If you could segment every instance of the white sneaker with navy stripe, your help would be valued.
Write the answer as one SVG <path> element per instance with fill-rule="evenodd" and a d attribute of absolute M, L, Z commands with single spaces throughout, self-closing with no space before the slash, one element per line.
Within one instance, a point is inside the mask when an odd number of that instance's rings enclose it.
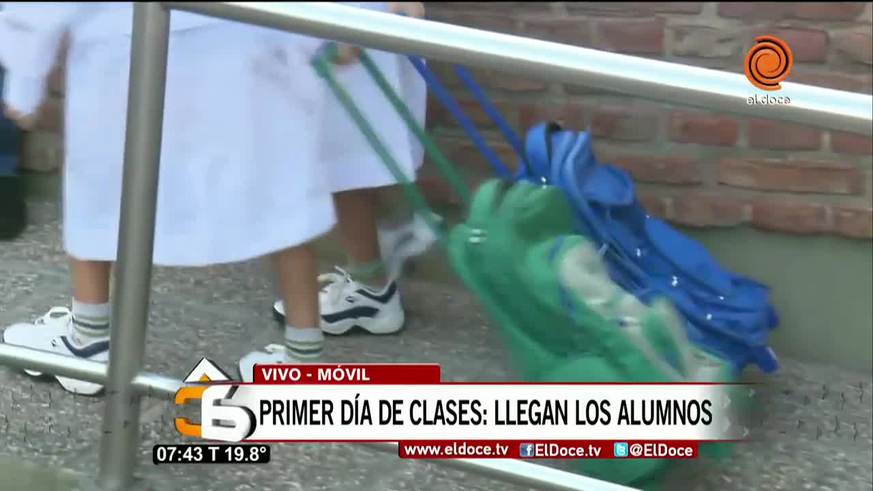
<path fill-rule="evenodd" d="M 373 334 L 389 334 L 397 332 L 403 328 L 405 317 L 396 281 L 391 281 L 380 291 L 376 291 L 355 281 L 348 273 L 337 267 L 337 273 L 330 273 L 319 276 L 319 281 L 327 284 L 321 291 L 319 297 L 321 317 L 320 326 L 323 332 L 333 335 L 342 335 L 357 327 Z M 285 313 L 283 301 L 276 301 L 273 307 L 274 318 L 285 324 Z"/>
<path fill-rule="evenodd" d="M 109 337 L 82 337 L 74 330 L 72 313 L 65 307 L 53 307 L 48 313 L 31 323 L 20 323 L 9 326 L 2 332 L 2 341 L 7 344 L 19 346 L 107 363 L 109 355 Z M 78 394 L 89 395 L 97 394 L 103 389 L 102 385 L 60 376 L 55 377 L 65 390 Z M 42 376 L 42 373 L 34 370 L 24 370 L 30 376 Z"/>

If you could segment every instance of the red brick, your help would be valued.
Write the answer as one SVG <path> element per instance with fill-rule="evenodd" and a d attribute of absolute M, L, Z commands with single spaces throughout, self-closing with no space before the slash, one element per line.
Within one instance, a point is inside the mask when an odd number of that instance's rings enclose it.
<path fill-rule="evenodd" d="M 603 16 L 616 17 L 646 17 L 651 16 L 654 11 L 651 3 L 645 2 L 568 2 L 564 4 L 571 13 L 578 13 L 587 14 L 593 17 Z"/>
<path fill-rule="evenodd" d="M 673 199 L 673 207 L 672 220 L 680 224 L 694 226 L 734 226 L 745 222 L 745 212 L 746 204 L 742 201 L 734 198 L 713 193 L 689 193 L 684 195 L 678 196 Z"/>
<path fill-rule="evenodd" d="M 493 123 L 478 103 L 474 101 L 458 100 L 458 104 L 465 115 L 469 117 L 480 130 L 486 129 L 492 127 Z M 428 119 L 435 124 L 442 126 L 460 126 L 452 116 L 447 109 L 437 102 L 433 102 L 429 107 Z M 495 106 L 501 114 L 506 118 L 510 125 L 514 125 L 515 118 L 514 115 L 514 105 L 501 100 L 492 100 Z M 431 97 L 428 101 L 435 101 L 435 98 Z"/>
<path fill-rule="evenodd" d="M 658 114 L 652 111 L 645 111 L 626 108 L 597 108 L 592 117 L 591 133 L 596 137 L 625 141 L 650 141 L 656 137 L 658 130 Z"/>
<path fill-rule="evenodd" d="M 554 121 L 569 129 L 578 130 L 583 130 L 587 125 L 585 118 L 585 109 L 580 105 L 570 103 L 557 107 L 527 104 L 523 105 L 520 109 L 520 126 L 525 130 L 538 123 L 546 121 Z"/>
<path fill-rule="evenodd" d="M 864 194 L 863 175 L 860 169 L 854 165 L 834 163 L 789 161 L 774 159 L 757 159 L 751 160 L 725 159 L 720 162 L 718 169 L 718 182 L 735 187 L 763 190 L 837 194 Z"/>
<path fill-rule="evenodd" d="M 463 12 L 451 11 L 444 14 L 436 14 L 427 17 L 431 20 L 489 31 L 511 34 L 518 33 L 517 20 L 513 15 L 505 14 L 488 14 L 484 15 L 477 12 Z"/>
<path fill-rule="evenodd" d="M 734 18 L 745 18 L 753 20 L 774 19 L 781 19 L 785 17 L 792 8 L 792 4 L 788 2 L 720 2 L 718 6 L 718 13 L 720 16 Z"/>
<path fill-rule="evenodd" d="M 833 210 L 834 224 L 834 232 L 844 236 L 855 238 L 866 239 L 873 238 L 873 209 L 869 208 L 838 208 Z"/>
<path fill-rule="evenodd" d="M 451 161 L 460 168 L 471 170 L 474 175 L 486 175 L 490 176 L 494 175 L 495 171 L 488 161 L 474 145 L 466 143 L 451 149 L 448 156 Z M 502 163 L 508 167 L 513 172 L 517 169 L 518 163 L 518 158 L 512 148 L 505 144 L 499 143 L 488 142 L 489 148 L 496 153 Z"/>
<path fill-rule="evenodd" d="M 444 62 L 429 61 L 428 66 L 440 81 L 444 85 L 450 87 L 459 86 L 460 82 L 454 73 L 452 65 Z"/>
<path fill-rule="evenodd" d="M 608 156 L 604 155 L 601 160 L 611 163 L 628 171 L 637 181 L 646 182 L 676 184 L 697 184 L 703 182 L 699 166 L 701 161 L 695 158 L 684 156 L 660 157 L 651 156 L 629 155 Z"/>
<path fill-rule="evenodd" d="M 668 212 L 667 199 L 659 196 L 644 192 L 640 192 L 638 196 L 639 201 L 649 215 L 665 219 L 668 218 Z"/>
<path fill-rule="evenodd" d="M 479 13 L 492 14 L 496 12 L 544 11 L 550 11 L 548 3 L 520 2 L 490 2 L 486 3 L 480 2 L 428 2 L 425 4 L 427 11 L 427 17 L 462 12 L 466 14 L 475 14 Z"/>
<path fill-rule="evenodd" d="M 739 130 L 737 121 L 729 117 L 693 112 L 675 112 L 671 114 L 670 129 L 670 136 L 673 141 L 684 143 L 693 143 L 717 146 L 734 146 L 738 140 Z"/>
<path fill-rule="evenodd" d="M 564 4 L 571 13 L 584 13 L 593 16 L 626 17 L 648 17 L 655 13 L 666 13 L 693 14 L 702 12 L 702 2 L 568 2 Z"/>
<path fill-rule="evenodd" d="M 672 52 L 673 55 L 707 58 L 724 58 L 736 55 L 740 49 L 740 43 L 736 32 L 723 30 L 705 26 L 679 26 L 672 28 L 674 41 Z"/>
<path fill-rule="evenodd" d="M 751 119 L 748 124 L 748 141 L 751 148 L 782 150 L 820 150 L 822 131 L 816 128 L 790 123 L 769 120 Z"/>
<path fill-rule="evenodd" d="M 836 34 L 834 42 L 836 49 L 855 62 L 869 65 L 873 64 L 873 40 L 869 33 L 846 33 L 837 35 Z"/>
<path fill-rule="evenodd" d="M 487 79 L 488 84 L 494 88 L 512 92 L 538 92 L 546 90 L 548 86 L 547 81 L 518 77 L 499 72 L 494 72 Z"/>
<path fill-rule="evenodd" d="M 862 155 L 873 156 L 873 138 L 862 136 L 857 134 L 840 132 L 831 132 L 831 148 L 834 152 L 846 154 Z"/>
<path fill-rule="evenodd" d="M 584 17 L 573 17 L 569 18 L 562 16 L 563 17 L 538 18 L 525 21 L 524 35 L 528 37 L 567 44 L 581 46 L 590 46 L 592 43 L 592 34 L 589 20 Z"/>
<path fill-rule="evenodd" d="M 642 20 L 610 20 L 597 22 L 597 30 L 599 39 L 596 45 L 599 49 L 621 53 L 644 54 L 662 54 L 664 50 L 664 21 L 661 17 Z"/>
<path fill-rule="evenodd" d="M 791 233 L 804 234 L 825 232 L 829 230 L 826 206 L 798 201 L 760 201 L 752 205 L 752 223 L 755 227 L 768 230 Z"/>
<path fill-rule="evenodd" d="M 656 12 L 665 13 L 675 13 L 694 14 L 702 12 L 703 2 L 653 2 L 648 4 L 649 7 Z"/>
<path fill-rule="evenodd" d="M 438 177 L 419 177 L 417 184 L 423 195 L 430 205 L 443 205 L 458 206 L 462 204 L 460 197 L 455 193 L 451 189 L 443 179 Z"/>
<path fill-rule="evenodd" d="M 798 2 L 794 4 L 794 17 L 813 20 L 818 22 L 825 21 L 846 21 L 856 19 L 864 10 L 865 4 L 862 2 Z"/>
<path fill-rule="evenodd" d="M 801 70 L 793 70 L 788 80 L 789 82 L 793 82 L 844 91 L 857 92 L 863 92 L 865 86 L 868 85 L 863 78 L 846 74 L 825 73 L 817 72 L 811 73 Z"/>
<path fill-rule="evenodd" d="M 430 93 L 427 100 L 426 117 L 426 127 L 431 128 L 444 124 L 445 118 L 445 110 L 436 98 Z"/>
<path fill-rule="evenodd" d="M 770 35 L 777 37 L 785 41 L 791 49 L 795 63 L 804 62 L 825 62 L 827 58 L 828 38 L 827 32 L 821 30 L 771 27 L 763 29 L 756 29 L 755 36 Z"/>
<path fill-rule="evenodd" d="M 548 86 L 548 83 L 542 80 L 519 77 L 505 72 L 481 69 L 473 67 L 468 67 L 468 70 L 478 84 L 486 88 L 490 88 L 504 90 L 510 92 L 537 92 L 545 90 Z M 440 80 L 446 85 L 459 86 L 458 78 L 454 73 L 452 66 L 441 66 L 439 70 L 434 72 L 440 76 Z"/>

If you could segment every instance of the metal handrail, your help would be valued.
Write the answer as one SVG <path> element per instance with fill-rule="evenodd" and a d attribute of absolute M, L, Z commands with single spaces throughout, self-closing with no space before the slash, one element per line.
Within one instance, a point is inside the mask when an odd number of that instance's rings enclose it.
<path fill-rule="evenodd" d="M 139 440 L 140 399 L 143 394 L 170 395 L 180 382 L 142 371 L 148 312 L 170 20 L 169 9 L 176 9 L 390 51 L 417 54 L 433 59 L 470 64 L 553 81 L 590 86 L 643 98 L 873 135 L 873 100 L 870 96 L 785 82 L 780 95 L 790 98 L 791 104 L 765 107 L 750 106 L 746 99 L 755 93 L 742 75 L 611 53 L 326 3 L 251 3 L 137 2 L 134 11 L 117 273 L 113 294 L 112 335 L 108 367 L 25 348 L 0 345 L 0 363 L 75 377 L 107 385 L 99 484 L 104 489 L 118 490 L 131 488 Z M 551 489 L 621 490 L 629 488 L 532 464 L 515 461 L 495 462 L 459 459 L 451 465 L 509 481 Z M 391 450 L 395 447 L 378 444 L 377 448 Z"/>
<path fill-rule="evenodd" d="M 728 112 L 759 118 L 782 120 L 869 135 L 873 134 L 873 96 L 829 89 L 784 81 L 778 95 L 790 99 L 790 103 L 764 106 L 748 104 L 749 96 L 766 94 L 752 87 L 744 75 L 585 48 L 420 19 L 415 19 L 338 4 L 309 2 L 276 4 L 268 2 L 163 2 L 170 8 L 285 30 L 399 53 L 419 55 L 431 59 L 478 66 L 550 81 L 587 86 L 647 99 Z"/>

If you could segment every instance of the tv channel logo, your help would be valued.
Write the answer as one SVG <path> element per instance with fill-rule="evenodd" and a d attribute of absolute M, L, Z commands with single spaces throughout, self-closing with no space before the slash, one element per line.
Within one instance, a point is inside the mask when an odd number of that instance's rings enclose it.
<path fill-rule="evenodd" d="M 519 450 L 519 454 L 521 458 L 531 458 L 535 456 L 534 444 L 530 443 L 521 443 Z"/>
<path fill-rule="evenodd" d="M 614 457 L 623 458 L 628 456 L 628 444 L 624 442 L 615 442 L 614 445 Z"/>

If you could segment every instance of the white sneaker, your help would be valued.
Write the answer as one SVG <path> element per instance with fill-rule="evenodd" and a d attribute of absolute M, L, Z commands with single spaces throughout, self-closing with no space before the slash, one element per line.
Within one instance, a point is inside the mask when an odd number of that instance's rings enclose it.
<path fill-rule="evenodd" d="M 372 334 L 389 334 L 397 332 L 403 327 L 405 318 L 396 281 L 391 281 L 382 291 L 377 292 L 357 282 L 345 271 L 337 267 L 338 273 L 330 273 L 319 276 L 319 282 L 328 282 L 319 295 L 321 318 L 320 327 L 326 334 L 342 335 L 356 326 Z M 273 307 L 274 317 L 284 324 L 285 314 L 283 302 L 278 300 Z"/>
<path fill-rule="evenodd" d="M 241 378 L 243 382 L 250 383 L 254 381 L 253 374 L 255 366 L 261 364 L 291 364 L 300 362 L 290 357 L 282 345 L 273 344 L 267 346 L 264 352 L 258 351 L 251 352 L 241 358 L 239 362 L 239 370 Z"/>
<path fill-rule="evenodd" d="M 404 263 L 410 258 L 425 254 L 437 240 L 437 236 L 419 214 L 415 214 L 412 220 L 394 228 L 380 227 L 378 231 L 378 238 L 381 255 L 386 265 L 389 277 L 397 279 L 402 271 Z M 441 224 L 443 219 L 434 213 L 433 217 L 436 222 Z"/>
<path fill-rule="evenodd" d="M 54 338 L 66 334 L 71 329 L 72 313 L 67 307 L 53 307 L 45 314 L 31 323 L 17 323 L 7 327 L 2 333 L 2 342 L 12 345 L 21 346 L 47 351 L 52 351 L 51 342 Z M 34 370 L 24 369 L 29 376 L 40 377 L 44 373 Z"/>
<path fill-rule="evenodd" d="M 88 339 L 77 336 L 73 328 L 71 311 L 64 307 L 54 307 L 46 314 L 31 324 L 21 323 L 10 326 L 3 331 L 3 342 L 14 345 L 71 356 L 107 363 L 109 355 L 109 338 Z M 102 385 L 61 376 L 54 376 L 64 389 L 70 392 L 86 395 L 95 395 L 103 389 Z M 41 376 L 43 373 L 33 370 L 24 370 L 30 376 Z"/>

